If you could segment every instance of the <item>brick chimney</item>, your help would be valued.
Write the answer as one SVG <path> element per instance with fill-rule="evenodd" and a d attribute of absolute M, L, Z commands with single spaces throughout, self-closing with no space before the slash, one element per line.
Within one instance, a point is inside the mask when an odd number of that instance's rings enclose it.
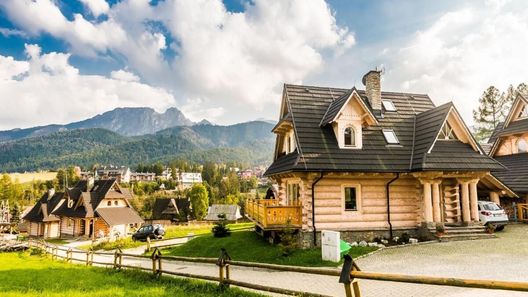
<path fill-rule="evenodd" d="M 381 97 L 381 70 L 372 70 L 363 76 L 362 81 L 366 88 L 366 95 L 373 110 L 377 111 L 381 111 L 381 104 L 382 106 Z"/>

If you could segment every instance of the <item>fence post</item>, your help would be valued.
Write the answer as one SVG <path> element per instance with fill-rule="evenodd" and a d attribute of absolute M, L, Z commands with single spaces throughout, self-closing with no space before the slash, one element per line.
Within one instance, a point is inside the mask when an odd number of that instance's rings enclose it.
<path fill-rule="evenodd" d="M 121 268 L 122 264 L 122 252 L 121 248 L 117 248 L 118 252 L 117 254 L 118 256 L 118 264 L 117 262 L 118 266 L 117 264 L 119 270 L 121 270 L 122 266 Z"/>
<path fill-rule="evenodd" d="M 72 263 L 72 250 L 70 247 L 67 251 L 66 261 L 70 263 Z"/>
<path fill-rule="evenodd" d="M 147 241 L 147 245 L 146 252 L 150 252 L 151 248 L 151 241 L 149 236 L 147 236 L 146 243 Z"/>
<path fill-rule="evenodd" d="M 351 272 L 360 270 L 350 255 L 344 255 L 344 261 L 343 266 L 339 280 L 339 283 L 344 283 L 346 297 L 361 297 L 361 294 L 358 281 L 351 277 Z"/>
<path fill-rule="evenodd" d="M 151 255 L 152 265 L 152 270 L 153 274 L 157 276 L 157 277 L 161 276 L 162 272 L 161 273 L 162 268 L 161 259 L 161 253 L 159 249 L 157 248 L 156 247 Z"/>
<path fill-rule="evenodd" d="M 232 259 L 231 258 L 228 254 L 225 248 L 221 248 L 221 252 L 216 264 L 219 268 L 219 285 L 222 287 L 229 287 L 229 283 L 225 280 L 229 281 L 230 274 L 229 269 L 229 265 L 227 262 Z M 224 275 L 224 268 L 226 269 L 225 272 L 226 272 Z"/>
<path fill-rule="evenodd" d="M 117 269 L 117 262 L 118 256 L 118 252 L 117 249 L 114 253 L 114 257 L 113 268 L 116 269 Z"/>

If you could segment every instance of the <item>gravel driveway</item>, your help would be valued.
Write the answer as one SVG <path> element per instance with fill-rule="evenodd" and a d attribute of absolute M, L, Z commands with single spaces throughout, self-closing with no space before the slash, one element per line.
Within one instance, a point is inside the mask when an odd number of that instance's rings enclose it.
<path fill-rule="evenodd" d="M 465 278 L 528 282 L 528 225 L 511 225 L 506 227 L 505 231 L 495 233 L 499 238 L 491 239 L 438 243 L 383 250 L 368 257 L 358 260 L 359 267 L 363 270 L 371 272 L 381 272 Z M 528 293 L 446 287 L 419 285 L 362 281 L 365 292 L 364 296 L 488 296 L 528 296 Z"/>

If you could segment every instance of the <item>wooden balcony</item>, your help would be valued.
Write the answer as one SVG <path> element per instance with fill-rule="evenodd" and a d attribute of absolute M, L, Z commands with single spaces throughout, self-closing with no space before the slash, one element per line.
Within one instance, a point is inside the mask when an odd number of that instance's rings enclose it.
<path fill-rule="evenodd" d="M 278 199 L 246 199 L 245 210 L 246 216 L 253 221 L 260 227 L 265 230 L 278 230 L 288 228 L 302 228 L 302 207 L 300 203 L 293 205 L 280 205 Z"/>

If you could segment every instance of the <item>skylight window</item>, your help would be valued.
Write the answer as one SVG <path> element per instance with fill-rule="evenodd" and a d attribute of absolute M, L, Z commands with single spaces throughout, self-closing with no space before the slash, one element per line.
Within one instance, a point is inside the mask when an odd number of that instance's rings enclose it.
<path fill-rule="evenodd" d="M 391 100 L 382 100 L 382 102 L 383 106 L 386 111 L 397 111 L 397 110 L 394 104 Z"/>
<path fill-rule="evenodd" d="M 399 144 L 399 141 L 393 129 L 383 129 L 382 131 L 386 141 L 389 144 Z"/>

